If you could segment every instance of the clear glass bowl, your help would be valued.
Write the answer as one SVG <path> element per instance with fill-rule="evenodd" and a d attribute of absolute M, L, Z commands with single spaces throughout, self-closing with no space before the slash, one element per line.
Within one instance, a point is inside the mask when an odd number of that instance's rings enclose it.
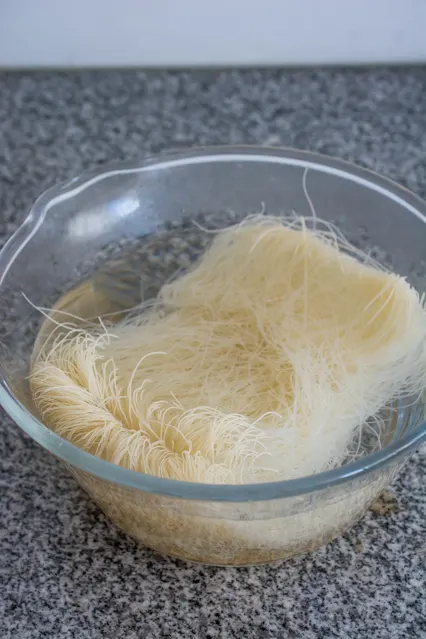
<path fill-rule="evenodd" d="M 28 389 L 29 357 L 43 317 L 26 300 L 22 292 L 36 305 L 51 306 L 66 291 L 97 270 L 109 257 L 155 233 L 159 228 L 201 215 L 229 215 L 234 220 L 261 209 L 271 213 L 295 212 L 310 215 L 310 209 L 303 188 L 303 174 L 318 216 L 337 223 L 350 240 L 371 251 L 414 284 L 420 292 L 426 292 L 426 204 L 410 192 L 382 177 L 338 160 L 297 150 L 224 147 L 165 154 L 145 160 L 140 166 L 124 165 L 97 170 L 50 189 L 37 200 L 28 217 L 0 253 L 1 404 L 23 430 L 66 464 L 88 493 L 117 525 L 144 544 L 164 553 L 205 563 L 224 565 L 248 565 L 286 558 L 313 549 L 343 532 L 358 519 L 396 474 L 410 453 L 426 436 L 423 409 L 400 408 L 390 422 L 383 449 L 369 452 L 356 461 L 322 474 L 284 482 L 238 486 L 194 484 L 152 477 L 119 467 L 83 452 L 44 426 L 38 419 Z"/>

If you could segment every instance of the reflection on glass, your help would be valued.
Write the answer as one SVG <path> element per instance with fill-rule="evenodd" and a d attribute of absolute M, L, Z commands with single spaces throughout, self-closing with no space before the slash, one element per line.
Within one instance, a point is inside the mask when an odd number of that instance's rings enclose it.
<path fill-rule="evenodd" d="M 111 228 L 119 223 L 121 219 L 131 215 L 139 208 L 140 204 L 138 196 L 131 193 L 110 201 L 103 206 L 92 210 L 87 210 L 77 214 L 71 219 L 68 226 L 70 235 L 75 238 L 88 237 L 95 237 L 101 232 L 108 232 Z"/>

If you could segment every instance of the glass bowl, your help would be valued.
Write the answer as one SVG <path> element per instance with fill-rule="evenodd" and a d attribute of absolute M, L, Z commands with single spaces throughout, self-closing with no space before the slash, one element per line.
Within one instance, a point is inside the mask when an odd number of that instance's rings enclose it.
<path fill-rule="evenodd" d="M 206 220 L 240 219 L 250 212 L 263 211 L 280 214 L 293 211 L 311 215 L 303 180 L 319 217 L 338 224 L 351 241 L 374 254 L 406 278 L 423 294 L 426 290 L 426 204 L 407 190 L 380 176 L 344 162 L 311 153 L 287 149 L 225 147 L 174 152 L 146 159 L 141 165 L 122 165 L 95 170 L 45 192 L 36 202 L 27 218 L 0 253 L 1 404 L 14 420 L 31 437 L 65 463 L 83 487 L 111 519 L 128 534 L 160 552 L 195 561 L 219 565 L 250 565 L 282 559 L 311 550 L 340 534 L 357 521 L 397 473 L 411 452 L 426 438 L 426 427 L 422 406 L 396 406 L 381 450 L 365 447 L 364 454 L 355 461 L 323 473 L 289 481 L 251 485 L 212 485 L 188 483 L 148 476 L 112 464 L 88 454 L 55 434 L 40 422 L 28 390 L 29 359 L 43 316 L 30 303 L 50 308 L 60 296 L 121 253 L 155 236 L 159 229 L 189 228 L 191 218 Z"/>

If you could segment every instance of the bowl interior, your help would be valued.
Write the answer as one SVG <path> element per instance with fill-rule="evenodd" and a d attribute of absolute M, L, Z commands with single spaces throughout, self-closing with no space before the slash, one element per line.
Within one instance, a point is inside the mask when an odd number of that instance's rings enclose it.
<path fill-rule="evenodd" d="M 337 226 L 354 245 L 367 251 L 387 266 L 404 276 L 422 293 L 426 292 L 426 264 L 424 250 L 426 245 L 425 204 L 408 192 L 383 178 L 336 160 L 301 152 L 258 149 L 218 149 L 192 152 L 148 160 L 140 167 L 120 167 L 91 174 L 49 191 L 38 200 L 28 220 L 4 249 L 0 258 L 0 323 L 2 384 L 37 419 L 28 388 L 29 362 L 35 339 L 45 318 L 35 306 L 51 309 L 62 296 L 61 309 L 82 316 L 123 310 L 129 300 L 129 291 L 151 298 L 163 283 L 179 269 L 186 269 L 202 252 L 213 237 L 193 223 L 212 229 L 242 220 L 248 213 L 265 212 L 269 214 L 312 216 L 312 204 L 318 217 Z M 389 415 L 385 445 L 401 438 L 421 422 L 421 412 L 399 405 Z M 93 304 L 93 285 L 89 295 L 80 282 L 95 282 L 96 291 L 101 290 L 105 268 L 117 274 L 120 285 L 113 298 L 100 297 Z M 366 441 L 361 454 L 372 454 L 375 443 Z M 141 283 L 139 290 L 134 285 L 134 275 Z M 62 295 L 69 290 L 64 303 Z"/>

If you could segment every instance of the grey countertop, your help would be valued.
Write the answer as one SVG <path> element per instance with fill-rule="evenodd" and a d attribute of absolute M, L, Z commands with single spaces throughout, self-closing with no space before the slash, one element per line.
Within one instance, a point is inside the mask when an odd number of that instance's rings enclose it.
<path fill-rule="evenodd" d="M 280 565 L 242 569 L 204 567 L 162 557 L 136 544 L 111 525 L 59 462 L 30 440 L 2 412 L 0 426 L 0 639 L 102 639 L 221 638 L 385 639 L 426 637 L 426 449 L 417 453 L 393 485 L 387 503 L 375 508 L 347 534 L 308 556 L 298 557 Z M 205 144 L 250 143 L 290 145 L 338 156 L 384 173 L 425 197 L 426 191 L 426 68 L 400 69 L 148 73 L 128 71 L 18 74 L 0 74 L 0 244 L 16 229 L 35 197 L 50 184 L 103 162 L 134 158 L 165 148 Z"/>

